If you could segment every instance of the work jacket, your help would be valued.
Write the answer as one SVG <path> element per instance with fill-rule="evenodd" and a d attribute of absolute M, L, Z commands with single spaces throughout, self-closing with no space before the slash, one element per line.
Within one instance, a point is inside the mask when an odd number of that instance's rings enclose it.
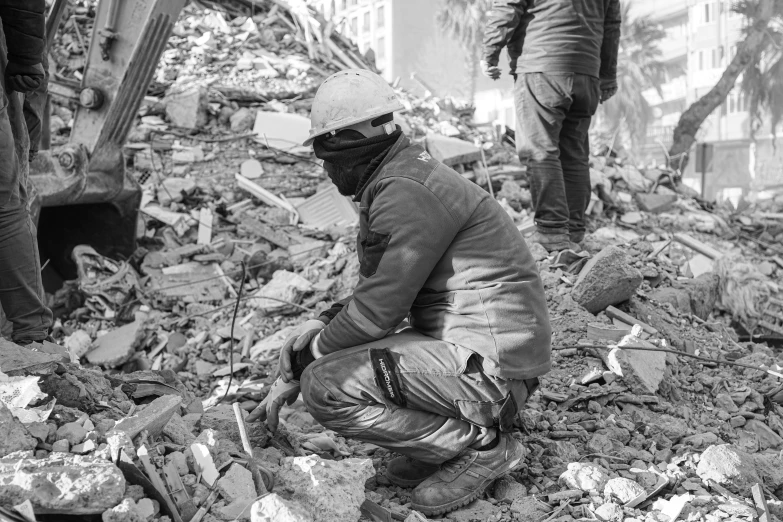
<path fill-rule="evenodd" d="M 544 291 L 535 262 L 520 233 L 502 207 L 485 191 L 433 158 L 422 147 L 414 145 L 403 135 L 397 141 L 356 198 L 360 203 L 360 227 L 358 237 L 360 277 L 352 297 L 338 304 L 320 317 L 329 324 L 320 334 L 319 349 L 322 355 L 384 338 L 407 317 L 413 327 L 425 335 L 451 343 L 480 357 L 485 372 L 498 378 L 527 379 L 545 374 L 551 367 L 551 332 Z"/>
<path fill-rule="evenodd" d="M 0 15 L 7 45 L 7 59 L 21 65 L 33 65 L 42 63 L 42 57 L 44 49 L 45 11 L 45 0 L 0 0 Z"/>
<path fill-rule="evenodd" d="M 541 72 L 546 73 L 579 73 L 599 78 L 610 84 L 616 82 L 617 59 L 620 39 L 621 9 L 619 0 L 494 0 L 484 33 L 484 61 L 493 66 L 497 66 L 502 48 L 507 46 L 512 74 Z"/>

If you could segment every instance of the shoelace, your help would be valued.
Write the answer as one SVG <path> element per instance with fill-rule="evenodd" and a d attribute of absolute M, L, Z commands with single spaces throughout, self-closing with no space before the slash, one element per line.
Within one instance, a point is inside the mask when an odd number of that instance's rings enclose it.
<path fill-rule="evenodd" d="M 456 457 L 446 462 L 442 465 L 442 469 L 446 471 L 451 473 L 455 473 L 463 468 L 471 459 L 471 453 L 467 453 Z"/>

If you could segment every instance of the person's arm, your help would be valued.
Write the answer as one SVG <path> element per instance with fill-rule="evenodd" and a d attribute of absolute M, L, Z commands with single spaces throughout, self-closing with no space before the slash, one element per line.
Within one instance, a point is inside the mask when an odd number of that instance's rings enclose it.
<path fill-rule="evenodd" d="M 604 33 L 601 51 L 601 64 L 599 77 L 600 77 L 602 90 L 612 89 L 617 90 L 617 67 L 619 48 L 621 33 L 621 9 L 620 0 L 606 0 L 606 8 L 604 24 Z"/>
<path fill-rule="evenodd" d="M 45 0 L 0 0 L 0 17 L 2 21 L 8 52 L 8 61 L 16 64 L 29 66 L 41 64 L 44 50 L 45 14 Z"/>
<path fill-rule="evenodd" d="M 325 310 L 319 315 L 318 319 L 325 324 L 329 324 L 334 317 L 350 302 L 353 297 L 352 295 L 338 301 L 334 302 L 329 309 Z"/>
<path fill-rule="evenodd" d="M 424 185 L 408 178 L 390 178 L 379 182 L 368 223 L 370 232 L 364 245 L 359 282 L 349 303 L 343 307 L 314 341 L 313 346 L 318 352 L 316 357 L 380 339 L 393 331 L 408 314 L 414 300 L 435 266 L 449 246 L 459 229 L 459 225 L 443 202 Z"/>
<path fill-rule="evenodd" d="M 520 25 L 522 18 L 526 11 L 530 0 L 494 0 L 492 9 L 489 13 L 484 33 L 483 50 L 483 59 L 489 66 L 497 67 L 501 50 L 508 45 L 511 37 Z"/>

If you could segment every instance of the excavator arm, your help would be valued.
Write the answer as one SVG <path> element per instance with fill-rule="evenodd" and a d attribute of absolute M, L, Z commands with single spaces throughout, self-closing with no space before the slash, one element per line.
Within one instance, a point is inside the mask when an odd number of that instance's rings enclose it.
<path fill-rule="evenodd" d="M 79 101 L 68 143 L 53 150 L 42 150 L 31 166 L 31 179 L 38 193 L 42 208 L 39 223 L 39 243 L 42 259 L 50 259 L 61 278 L 75 277 L 75 268 L 69 254 L 77 244 L 89 244 L 102 254 L 114 257 L 127 257 L 135 250 L 136 227 L 142 189 L 126 170 L 122 149 L 172 30 L 186 0 L 99 0 L 81 84 L 50 81 L 50 95 Z M 67 0 L 56 0 L 50 12 L 46 37 L 53 38 Z"/>

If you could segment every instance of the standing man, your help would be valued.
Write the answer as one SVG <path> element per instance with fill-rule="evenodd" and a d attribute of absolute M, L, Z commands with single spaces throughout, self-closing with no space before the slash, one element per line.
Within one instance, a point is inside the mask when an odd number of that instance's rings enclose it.
<path fill-rule="evenodd" d="M 495 0 L 485 30 L 482 68 L 485 75 L 496 80 L 501 74 L 498 63 L 502 48 L 507 47 L 514 84 L 517 121 L 517 148 L 521 160 L 527 163 L 537 231 L 534 240 L 551 252 L 576 247 L 585 237 L 585 214 L 591 196 L 588 129 L 599 104 L 606 101 L 617 92 L 616 70 L 620 37 L 621 9 L 619 0 Z"/>
<path fill-rule="evenodd" d="M 12 340 L 20 345 L 47 339 L 52 323 L 52 313 L 43 303 L 43 287 L 40 273 L 41 269 L 35 230 L 29 214 L 27 186 L 29 150 L 29 139 L 22 108 L 24 94 L 40 88 L 44 78 L 43 64 L 45 0 L 0 0 L 0 17 L 4 37 L 0 39 L 0 64 L 3 90 L 0 94 L 0 303 L 7 318 L 13 325 Z"/>
<path fill-rule="evenodd" d="M 319 423 L 343 435 L 387 448 L 403 455 L 389 463 L 386 476 L 397 485 L 414 488 L 411 507 L 429 515 L 447 513 L 472 501 L 499 476 L 519 466 L 527 451 L 512 434 L 515 417 L 538 385 L 538 377 L 550 371 L 551 332 L 543 287 L 534 260 L 517 228 L 501 206 L 482 189 L 439 162 L 408 139 L 394 123 L 394 112 L 404 108 L 389 85 L 379 76 L 361 69 L 336 73 L 324 81 L 313 100 L 311 143 L 337 189 L 360 204 L 358 248 L 361 276 L 352 296 L 299 327 L 286 342 L 280 355 L 280 378 L 248 420 L 265 419 L 274 431 L 282 403 L 295 401 L 301 389 L 308 410 Z M 411 325 L 400 326 L 407 317 Z"/>

